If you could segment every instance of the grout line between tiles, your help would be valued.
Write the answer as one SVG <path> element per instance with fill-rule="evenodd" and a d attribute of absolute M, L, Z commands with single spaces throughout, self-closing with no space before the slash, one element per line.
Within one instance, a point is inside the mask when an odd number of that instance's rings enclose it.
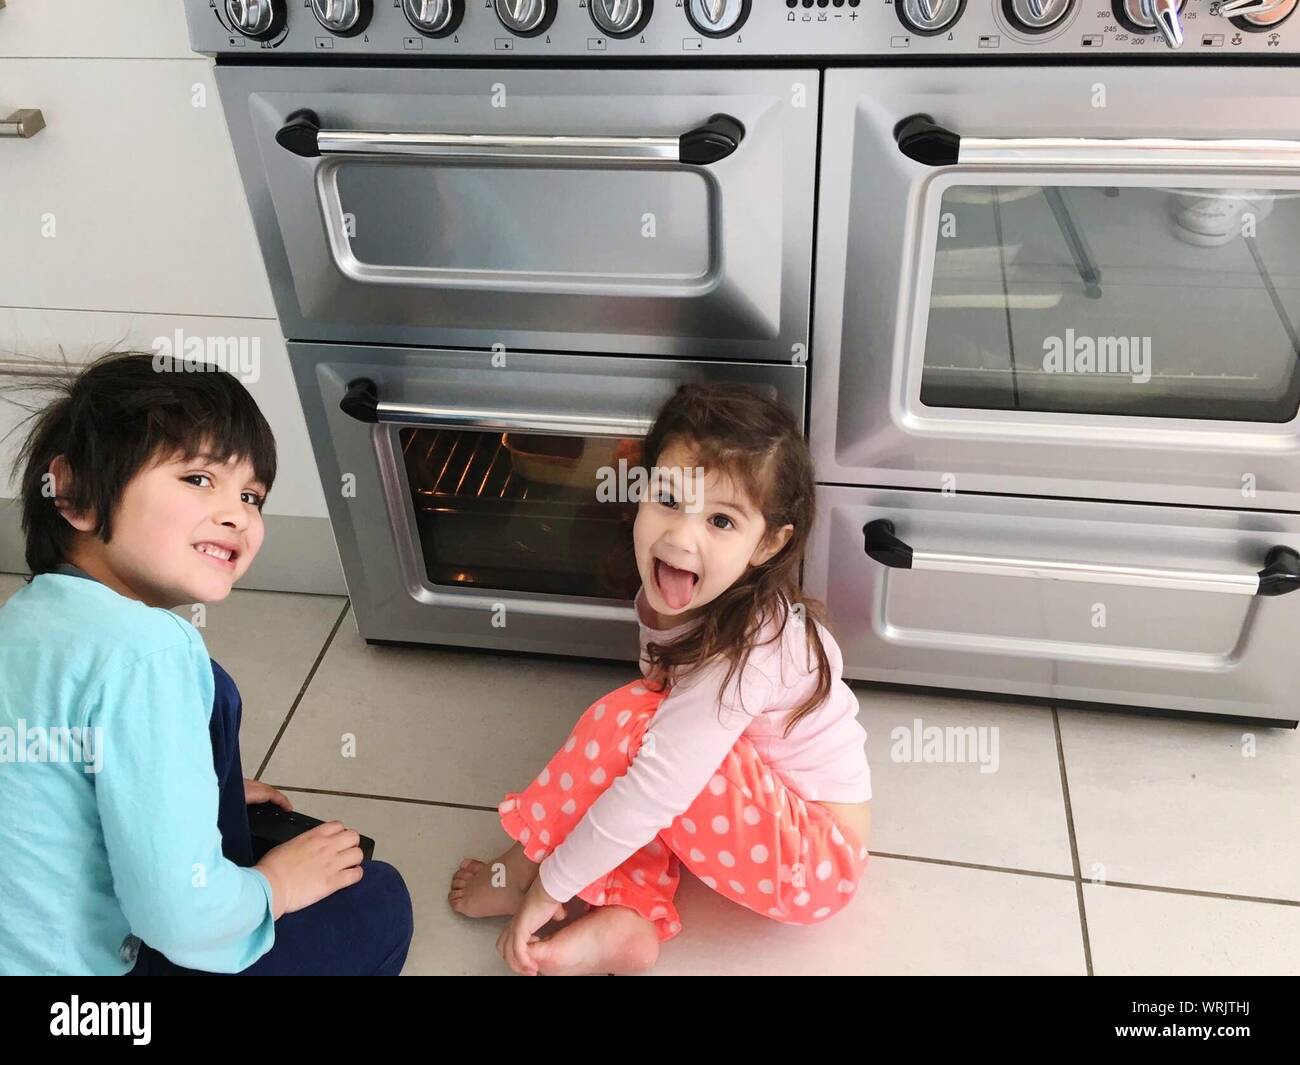
<path fill-rule="evenodd" d="M 1065 761 L 1057 706 L 1052 705 L 1051 710 L 1068 835 L 1072 861 L 1083 948 L 1085 956 L 1086 972 L 1089 976 L 1095 975 L 1091 951 L 1080 863 Z"/>
<path fill-rule="evenodd" d="M 872 850 L 871 857 L 965 869 L 1079 883 L 1082 878 L 1076 873 L 1068 874 L 891 852 Z M 281 791 L 315 795 L 362 799 L 465 811 L 498 813 L 495 806 L 343 791 L 268 782 Z M 1083 881 L 1101 886 L 1184 895 L 1223 900 L 1300 907 L 1300 899 L 1286 899 L 1128 882 L 1105 882 Z"/>
<path fill-rule="evenodd" d="M 1163 885 L 1151 885 L 1132 882 L 1084 881 L 1099 887 L 1110 887 L 1215 899 L 1226 901 L 1248 902 L 1295 907 L 1300 907 L 1300 899 L 1290 899 L 1244 895 L 1234 893 L 1172 887 Z"/>
<path fill-rule="evenodd" d="M 285 732 L 305 693 L 330 647 L 335 636 L 350 608 L 350 600 L 345 600 L 342 609 L 291 706 L 256 772 L 254 779 L 260 780 L 281 738 Z"/>
<path fill-rule="evenodd" d="M 370 800 L 480 812 L 498 813 L 497 807 L 454 802 L 422 799 L 407 797 L 348 792 L 331 789 L 312 788 L 286 784 L 271 785 L 283 791 L 292 791 L 306 794 L 365 799 Z"/>

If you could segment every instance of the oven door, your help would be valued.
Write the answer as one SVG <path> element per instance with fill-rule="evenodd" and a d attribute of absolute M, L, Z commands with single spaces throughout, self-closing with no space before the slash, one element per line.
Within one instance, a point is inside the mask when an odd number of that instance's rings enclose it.
<path fill-rule="evenodd" d="M 1250 68 L 1211 78 L 1203 68 L 978 68 L 831 70 L 826 79 L 814 351 L 812 440 L 822 481 L 1300 511 L 1300 95 L 1270 70 Z"/>
<path fill-rule="evenodd" d="M 1169 709 L 1296 724 L 1300 661 L 1293 648 L 1300 615 L 1300 578 L 1300 516 L 1281 513 L 938 493 L 836 486 L 819 488 L 819 517 L 805 569 L 805 589 L 827 603 L 849 677 L 874 681 Z"/>
<path fill-rule="evenodd" d="M 514 352 L 428 351 L 290 342 L 288 346 L 359 628 L 366 639 L 448 644 L 626 659 L 637 655 L 637 630 L 631 603 L 639 584 L 632 548 L 632 527 L 641 479 L 642 441 L 659 407 L 683 382 L 720 381 L 749 384 L 801 413 L 804 401 L 804 366 L 643 359 Z"/>
<path fill-rule="evenodd" d="M 284 331 L 292 339 L 653 354 L 781 361 L 802 359 L 807 346 L 819 81 L 816 71 L 438 69 L 218 66 L 217 80 Z"/>

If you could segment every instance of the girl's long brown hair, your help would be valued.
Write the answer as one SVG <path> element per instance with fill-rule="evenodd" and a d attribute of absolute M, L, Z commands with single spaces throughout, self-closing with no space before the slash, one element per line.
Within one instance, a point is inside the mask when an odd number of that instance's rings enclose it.
<path fill-rule="evenodd" d="M 651 677 L 684 680 L 718 657 L 729 663 L 723 691 L 741 670 L 769 618 L 776 618 L 777 640 L 794 610 L 802 613 L 809 655 L 816 667 L 819 682 L 814 692 L 788 715 L 784 735 L 828 696 L 831 681 L 829 661 L 815 622 L 826 623 L 823 604 L 802 594 L 799 577 L 815 514 L 815 474 L 807 445 L 792 415 L 778 403 L 742 386 L 711 383 L 682 385 L 661 410 L 646 439 L 644 462 L 651 469 L 669 446 L 678 442 L 693 453 L 694 465 L 731 478 L 763 515 L 768 538 L 787 523 L 794 527 L 789 541 L 763 565 L 749 567 L 740 579 L 708 605 L 699 624 L 669 644 L 647 643 L 646 653 Z"/>

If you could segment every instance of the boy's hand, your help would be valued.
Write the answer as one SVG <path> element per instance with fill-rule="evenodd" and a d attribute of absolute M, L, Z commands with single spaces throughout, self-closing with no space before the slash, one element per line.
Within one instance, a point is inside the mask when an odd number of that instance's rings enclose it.
<path fill-rule="evenodd" d="M 536 931 L 551 920 L 561 920 L 566 916 L 564 906 L 546 892 L 539 876 L 533 883 L 509 925 L 501 933 L 497 942 L 498 949 L 512 970 L 522 975 L 538 975 L 538 968 L 528 949 L 530 945 L 539 941 Z"/>
<path fill-rule="evenodd" d="M 360 835 L 336 820 L 318 826 L 269 851 L 255 866 L 271 882 L 274 920 L 307 907 L 343 888 L 362 880 L 363 854 L 359 846 Z"/>
<path fill-rule="evenodd" d="M 290 813 L 293 809 L 292 804 L 288 797 L 276 789 L 260 781 L 248 778 L 244 778 L 245 805 L 251 805 L 269 802 L 274 803 Z"/>

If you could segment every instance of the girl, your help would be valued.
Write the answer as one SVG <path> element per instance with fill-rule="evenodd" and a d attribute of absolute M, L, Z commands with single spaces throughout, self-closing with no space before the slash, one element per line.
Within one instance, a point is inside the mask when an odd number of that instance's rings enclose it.
<path fill-rule="evenodd" d="M 644 444 L 653 488 L 639 504 L 634 529 L 635 558 L 643 585 L 636 599 L 644 678 L 608 694 L 586 711 L 561 749 L 523 792 L 508 794 L 499 806 L 502 827 L 517 843 L 490 864 L 467 858 L 453 876 L 449 902 L 466 916 L 513 915 L 497 946 L 514 971 L 531 975 L 646 971 L 682 925 L 673 903 L 681 863 L 723 896 L 782 923 L 813 924 L 844 908 L 854 894 L 868 858 L 870 779 L 856 697 L 841 678 L 842 655 L 819 619 L 820 607 L 799 593 L 799 574 L 814 514 L 814 473 L 806 445 L 792 417 L 778 404 L 737 386 L 686 385 L 662 409 Z M 567 917 L 565 905 L 576 895 L 594 908 L 544 941 L 534 933 L 549 921 Z"/>

